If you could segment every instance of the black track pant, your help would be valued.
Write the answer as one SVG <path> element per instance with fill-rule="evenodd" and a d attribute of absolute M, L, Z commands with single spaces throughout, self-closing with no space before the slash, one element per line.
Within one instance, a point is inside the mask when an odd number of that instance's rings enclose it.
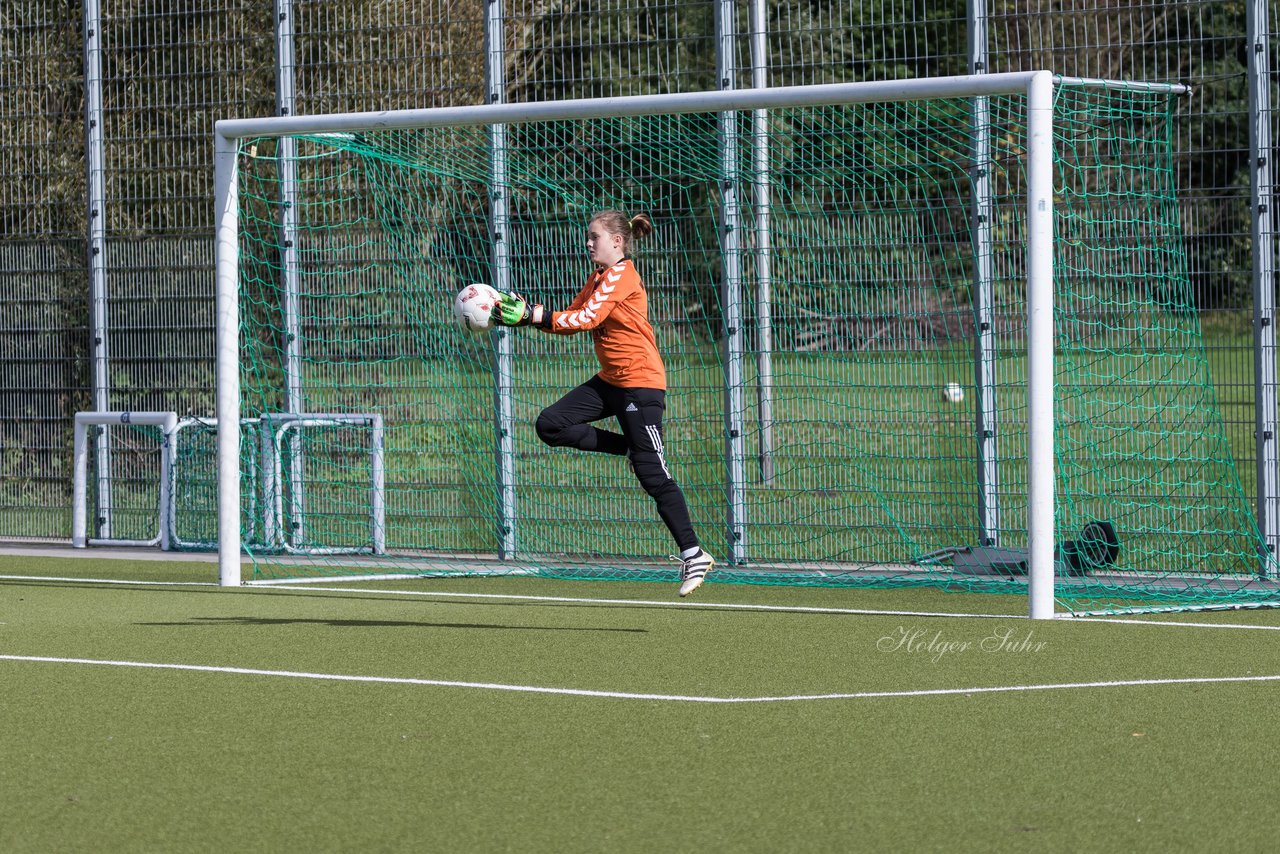
<path fill-rule="evenodd" d="M 622 456 L 629 455 L 634 473 L 642 487 L 655 501 L 659 515 L 671 533 L 679 550 L 698 546 L 683 493 L 667 468 L 663 450 L 662 418 L 665 407 L 665 392 L 659 389 L 621 388 L 607 384 L 596 375 L 541 412 L 536 422 L 537 434 L 547 445 Z M 597 428 L 591 422 L 614 416 L 622 430 L 621 434 Z"/>

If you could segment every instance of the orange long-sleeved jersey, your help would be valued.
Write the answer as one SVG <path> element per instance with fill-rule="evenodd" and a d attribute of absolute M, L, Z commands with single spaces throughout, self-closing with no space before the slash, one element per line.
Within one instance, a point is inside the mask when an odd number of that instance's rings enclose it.
<path fill-rule="evenodd" d="M 666 389 L 665 369 L 648 316 L 647 294 L 640 276 L 628 257 L 613 265 L 597 270 L 589 276 L 584 287 L 565 310 L 553 312 L 549 331 L 556 334 L 571 334 L 591 330 L 595 352 L 601 367 L 599 378 L 616 387 Z"/>

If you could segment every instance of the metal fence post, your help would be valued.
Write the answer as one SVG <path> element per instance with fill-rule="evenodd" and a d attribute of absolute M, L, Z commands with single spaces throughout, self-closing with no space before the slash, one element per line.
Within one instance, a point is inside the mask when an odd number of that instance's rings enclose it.
<path fill-rule="evenodd" d="M 517 545 L 515 506 L 515 484 L 513 420 L 513 371 L 514 367 L 513 336 L 509 330 L 498 326 L 492 333 L 495 340 L 494 378 L 496 471 L 499 532 L 499 556 L 505 559 L 513 558 Z M 510 292 L 508 180 L 505 124 L 489 125 L 491 181 L 491 229 L 492 285 L 501 292 Z M 486 89 L 488 103 L 505 103 L 505 74 L 504 13 L 502 0 L 490 0 L 486 5 L 485 33 Z"/>
<path fill-rule="evenodd" d="M 772 253 L 769 117 L 768 110 L 756 109 L 752 113 L 753 195 L 755 210 L 755 246 L 756 300 L 755 313 L 760 480 L 765 483 L 771 483 L 774 477 L 773 440 L 773 344 L 771 315 Z M 768 84 L 767 0 L 750 0 L 750 45 L 753 88 L 765 88 Z"/>
<path fill-rule="evenodd" d="M 91 365 L 94 409 L 100 412 L 110 410 L 110 359 L 108 343 L 106 240 L 104 171 L 105 165 L 102 90 L 102 24 L 99 0 L 84 0 L 85 119 L 87 186 L 87 223 Z M 112 534 L 112 496 L 110 434 L 107 426 L 101 426 L 96 437 L 96 474 L 97 512 L 95 529 L 97 538 L 110 538 Z"/>
<path fill-rule="evenodd" d="M 978 520 L 981 546 L 998 546 L 1000 542 L 999 482 L 996 436 L 997 432 L 995 357 L 993 225 L 989 101 L 985 95 L 972 98 L 971 228 L 975 262 L 973 270 L 973 306 L 975 329 L 974 357 L 975 409 L 975 436 L 977 447 Z M 970 74 L 986 74 L 989 70 L 985 0 L 969 0 L 967 19 Z"/>
<path fill-rule="evenodd" d="M 726 456 L 727 534 L 730 564 L 744 563 L 746 556 L 745 481 L 745 411 L 742 368 L 744 331 L 741 301 L 742 281 L 742 229 L 739 196 L 737 111 L 724 111 L 719 116 L 721 143 L 721 237 L 723 272 L 724 353 Z M 736 72 L 734 56 L 736 2 L 732 0 L 718 0 L 715 10 L 717 89 L 734 90 Z"/>
<path fill-rule="evenodd" d="M 298 416 L 305 410 L 302 389 L 302 338 L 300 320 L 300 286 L 298 240 L 299 231 L 297 197 L 298 193 L 296 150 L 298 141 L 288 135 L 278 139 L 277 157 L 281 213 L 279 237 L 283 320 L 282 365 L 286 387 L 285 406 L 287 412 Z M 277 115 L 292 115 L 295 111 L 294 62 L 294 29 L 292 0 L 275 0 L 276 92 Z M 285 530 L 278 532 L 286 543 L 306 540 L 305 515 L 303 439 L 300 431 L 289 445 L 289 518 Z M 281 453 L 283 449 L 275 448 L 275 453 Z"/>
<path fill-rule="evenodd" d="M 1268 0 L 1251 0 L 1247 7 L 1246 26 L 1249 126 L 1250 195 L 1254 313 L 1255 409 L 1255 440 L 1257 467 L 1257 515 L 1266 553 L 1262 555 L 1261 568 L 1264 575 L 1277 575 L 1276 557 L 1280 552 L 1280 490 L 1278 465 L 1276 337 L 1275 288 L 1275 189 L 1272 178 L 1271 99 L 1270 93 Z"/>

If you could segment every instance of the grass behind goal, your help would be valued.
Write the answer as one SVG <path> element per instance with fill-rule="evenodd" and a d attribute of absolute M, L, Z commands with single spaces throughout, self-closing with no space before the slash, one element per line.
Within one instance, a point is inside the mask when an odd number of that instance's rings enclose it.
<path fill-rule="evenodd" d="M 313 135 L 294 139 L 290 213 L 298 226 L 288 253 L 281 247 L 283 148 L 275 137 L 243 141 L 240 162 L 241 413 L 269 419 L 289 411 L 287 387 L 300 388 L 302 413 L 377 414 L 384 424 L 385 554 L 370 546 L 372 453 L 362 428 L 341 422 L 297 429 L 244 451 L 245 534 L 259 577 L 377 571 L 435 573 L 518 572 L 578 577 L 674 578 L 665 532 L 621 460 L 544 448 L 531 430 L 537 412 L 596 371 L 586 336 L 566 339 L 523 330 L 470 338 L 449 317 L 450 297 L 467 281 L 500 282 L 552 306 L 566 305 L 587 275 L 583 228 L 599 208 L 649 212 L 659 228 L 636 254 L 669 375 L 666 447 L 705 545 L 723 560 L 719 579 L 772 583 L 953 586 L 997 590 L 1026 583 L 1006 557 L 1026 548 L 1025 99 L 999 96 L 892 103 L 771 109 L 761 137 L 748 111 L 726 125 L 716 112 L 531 122 L 506 126 L 501 136 L 470 126 Z M 1114 525 L 1120 549 L 1111 557 L 1062 566 L 1059 596 L 1073 608 L 1274 601 L 1255 523 L 1236 472 L 1187 279 L 1173 184 L 1170 94 L 1058 84 L 1055 111 L 1056 462 L 1060 550 L 1092 522 Z M 296 255 L 297 312 L 281 271 L 284 256 Z M 750 333 L 740 363 L 726 344 L 737 321 Z M 758 171 L 750 146 L 767 141 L 769 168 Z M 967 391 L 959 403 L 941 394 L 954 381 Z M 493 204 L 501 196 L 506 212 L 496 235 Z M 742 520 L 725 524 L 735 500 Z M 760 242 L 767 213 L 769 252 Z M 261 492 L 274 475 L 277 495 Z"/>

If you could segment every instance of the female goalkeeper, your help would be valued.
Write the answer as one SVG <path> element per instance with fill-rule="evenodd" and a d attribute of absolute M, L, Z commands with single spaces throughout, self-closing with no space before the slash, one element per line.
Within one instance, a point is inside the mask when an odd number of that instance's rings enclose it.
<path fill-rule="evenodd" d="M 632 239 L 649 235 L 654 227 L 646 214 L 629 217 L 613 209 L 595 214 L 587 228 L 587 249 L 595 268 L 582 289 L 565 311 L 552 311 L 512 294 L 502 294 L 493 311 L 493 322 L 506 326 L 535 326 L 549 333 L 568 335 L 590 330 L 601 371 L 541 412 L 535 424 L 538 435 L 546 444 L 628 457 L 637 480 L 655 502 L 659 514 L 676 542 L 682 569 L 679 595 L 684 597 L 699 587 L 715 560 L 700 547 L 682 491 L 670 473 L 663 453 L 662 420 L 665 404 L 666 374 L 649 319 L 646 289 L 628 254 Z M 616 417 L 622 434 L 594 427 L 592 423 L 610 416 Z"/>

